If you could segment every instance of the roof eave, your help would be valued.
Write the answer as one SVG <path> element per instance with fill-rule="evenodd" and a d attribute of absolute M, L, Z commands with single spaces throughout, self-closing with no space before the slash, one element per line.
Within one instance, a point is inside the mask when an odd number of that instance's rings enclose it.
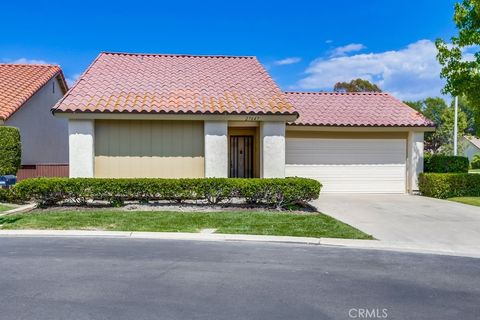
<path fill-rule="evenodd" d="M 411 131 L 432 132 L 436 130 L 435 126 L 405 125 L 388 126 L 382 125 L 330 125 L 308 124 L 288 123 L 287 125 L 290 129 L 295 130 L 307 130 L 330 131 Z"/>

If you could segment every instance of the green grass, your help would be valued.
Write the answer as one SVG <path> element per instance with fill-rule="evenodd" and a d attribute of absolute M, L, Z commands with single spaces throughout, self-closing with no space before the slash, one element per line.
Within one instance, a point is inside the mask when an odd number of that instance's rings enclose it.
<path fill-rule="evenodd" d="M 480 206 L 480 197 L 456 197 L 448 199 L 449 200 L 466 204 L 476 206 Z"/>
<path fill-rule="evenodd" d="M 479 173 L 480 175 L 480 169 L 473 169 L 469 170 L 469 173 Z"/>
<path fill-rule="evenodd" d="M 57 229 L 98 230 L 166 232 L 198 232 L 202 229 L 209 228 L 217 229 L 216 233 L 296 236 L 345 238 L 358 239 L 372 239 L 372 237 L 352 227 L 325 215 L 319 213 L 309 214 L 304 214 L 257 212 L 206 212 L 196 213 L 174 212 L 148 212 L 144 211 L 136 212 L 130 212 L 110 210 L 86 210 L 84 211 L 55 211 L 47 212 L 43 211 L 0 217 L 1 229 Z"/>
<path fill-rule="evenodd" d="M 0 204 L 0 212 L 6 211 L 14 208 L 13 206 L 2 204 Z"/>

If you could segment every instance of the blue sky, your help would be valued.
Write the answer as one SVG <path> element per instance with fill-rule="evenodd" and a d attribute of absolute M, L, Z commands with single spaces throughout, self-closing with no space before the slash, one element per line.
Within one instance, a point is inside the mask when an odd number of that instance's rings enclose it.
<path fill-rule="evenodd" d="M 223 1 L 128 1 L 93 1 L 71 2 L 10 1 L 2 4 L 2 18 L 0 22 L 0 62 L 46 62 L 60 64 L 70 82 L 80 75 L 100 51 L 243 55 L 256 55 L 283 89 L 309 91 L 330 90 L 336 80 L 350 80 L 355 77 L 368 78 L 403 99 L 419 99 L 427 96 L 440 94 L 442 83 L 438 75 L 439 67 L 435 60 L 435 49 L 432 42 L 437 38 L 449 38 L 456 32 L 452 19 L 454 1 L 446 0 L 379 0 L 255 1 L 246 0 L 237 2 Z"/>

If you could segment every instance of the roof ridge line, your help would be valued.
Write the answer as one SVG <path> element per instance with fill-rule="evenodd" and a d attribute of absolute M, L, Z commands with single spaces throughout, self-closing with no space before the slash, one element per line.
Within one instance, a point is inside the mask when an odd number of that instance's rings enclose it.
<path fill-rule="evenodd" d="M 284 93 L 289 94 L 300 94 L 329 95 L 391 95 L 387 92 L 343 92 L 323 91 L 284 91 Z"/>
<path fill-rule="evenodd" d="M 176 57 L 193 57 L 216 58 L 248 58 L 250 59 L 255 58 L 256 60 L 256 56 L 251 55 L 225 55 L 219 54 L 221 55 L 207 54 L 177 54 L 171 53 L 173 54 L 161 53 L 143 53 L 121 52 L 107 51 L 103 51 L 99 54 L 121 55 L 140 56 L 153 56 Z"/>
<path fill-rule="evenodd" d="M 60 68 L 62 67 L 58 64 L 50 64 L 30 63 L 0 63 L 0 67 L 1 65 L 12 66 L 33 66 L 50 67 L 56 67 Z"/>

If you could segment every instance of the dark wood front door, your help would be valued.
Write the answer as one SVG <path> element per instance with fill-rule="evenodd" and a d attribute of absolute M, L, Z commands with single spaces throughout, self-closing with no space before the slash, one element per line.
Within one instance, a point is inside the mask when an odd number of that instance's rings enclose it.
<path fill-rule="evenodd" d="M 230 136 L 230 177 L 235 178 L 253 178 L 253 136 Z"/>

